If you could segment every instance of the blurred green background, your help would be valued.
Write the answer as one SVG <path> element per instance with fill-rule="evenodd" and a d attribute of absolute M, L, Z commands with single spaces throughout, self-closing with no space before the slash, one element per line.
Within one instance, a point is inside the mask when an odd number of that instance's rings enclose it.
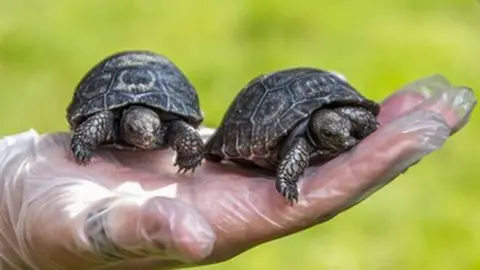
<path fill-rule="evenodd" d="M 184 71 L 198 89 L 202 107 L 206 114 L 205 124 L 215 126 L 239 88 L 256 75 L 289 66 L 310 65 L 343 72 L 352 84 L 369 97 L 379 101 L 406 83 L 433 73 L 442 73 L 455 84 L 461 84 L 480 89 L 480 3 L 473 1 L 448 0 L 278 1 L 253 0 L 243 1 L 160 1 L 40 1 L 0 0 L 0 95 L 1 135 L 10 134 L 34 128 L 42 132 L 66 130 L 65 111 L 74 87 L 87 70 L 108 54 L 125 49 L 150 49 L 167 55 Z M 480 190 L 480 160 L 478 136 L 480 129 L 476 110 L 468 126 L 454 137 L 441 149 L 366 201 L 329 222 L 293 236 L 268 243 L 225 263 L 201 268 L 206 270 L 241 269 L 331 269 L 339 270 L 378 269 L 404 270 L 409 269 L 480 269 L 480 214 L 475 210 L 478 206 Z"/>

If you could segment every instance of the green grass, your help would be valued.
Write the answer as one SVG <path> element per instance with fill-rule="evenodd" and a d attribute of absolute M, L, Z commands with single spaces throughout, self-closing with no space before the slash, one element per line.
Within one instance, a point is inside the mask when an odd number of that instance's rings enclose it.
<path fill-rule="evenodd" d="M 34 0 L 26 1 L 0 0 L 0 96 L 1 134 L 10 134 L 33 128 L 44 133 L 67 129 L 65 111 L 75 85 L 89 68 L 106 55 L 121 49 L 150 49 L 167 55 L 185 72 L 198 89 L 206 116 L 205 124 L 215 126 L 238 89 L 257 74 L 291 66 L 310 65 L 342 72 L 363 93 L 379 101 L 405 83 L 433 73 L 445 74 L 453 83 L 480 89 L 480 4 L 474 1 L 446 0 L 280 1 L 251 0 L 239 1 L 212 0 L 208 1 L 181 0 L 177 1 L 72 1 Z M 429 269 L 441 270 L 462 269 L 480 269 L 480 215 L 476 210 L 480 189 L 480 159 L 478 110 L 467 127 L 455 136 L 441 149 L 366 201 L 324 225 L 258 247 L 228 262 L 202 269 L 286 269 L 382 270 Z"/>

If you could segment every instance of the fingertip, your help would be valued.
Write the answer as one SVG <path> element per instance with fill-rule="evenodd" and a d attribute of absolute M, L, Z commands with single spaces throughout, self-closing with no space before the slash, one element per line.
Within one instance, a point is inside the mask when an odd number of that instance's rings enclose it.
<path fill-rule="evenodd" d="M 206 229 L 205 231 L 192 233 L 189 229 L 185 230 L 177 230 L 178 233 L 173 235 L 173 236 L 177 241 L 176 249 L 181 256 L 184 262 L 199 262 L 203 260 L 208 257 L 212 253 L 216 240 L 216 236 L 212 229 Z M 191 240 L 194 239 L 194 241 Z"/>
<path fill-rule="evenodd" d="M 199 212 L 186 203 L 175 199 L 157 197 L 152 199 L 142 207 L 142 212 L 143 220 L 148 221 L 154 219 L 156 224 L 152 229 L 147 232 L 148 241 L 160 241 L 165 246 L 170 248 L 170 252 L 174 253 L 176 257 L 182 258 L 183 262 L 197 262 L 202 260 L 211 254 L 216 240 L 216 235 L 211 226 Z"/>
<path fill-rule="evenodd" d="M 469 120 L 471 115 L 477 104 L 477 100 L 472 89 L 468 87 L 456 87 L 450 89 L 450 91 L 446 92 L 437 99 L 430 102 L 424 106 L 430 109 L 443 115 L 447 123 L 452 130 L 451 134 L 455 133 L 464 127 Z"/>
<path fill-rule="evenodd" d="M 463 128 L 468 121 L 471 114 L 475 107 L 476 107 L 477 101 L 472 89 L 467 87 L 451 87 L 441 92 L 437 92 L 436 95 L 424 101 L 418 108 L 418 110 L 428 110 L 441 114 L 447 124 L 452 130 L 452 134 Z"/>
<path fill-rule="evenodd" d="M 84 228 L 88 246 L 97 257 L 109 260 L 110 259 L 127 260 L 160 256 L 168 260 L 180 261 L 183 263 L 198 262 L 211 254 L 217 237 L 210 226 L 201 215 L 186 203 L 174 199 L 159 197 L 145 198 L 129 196 L 130 197 L 118 197 L 113 200 L 106 201 L 102 206 L 96 206 L 92 213 L 86 216 Z"/>
<path fill-rule="evenodd" d="M 461 86 L 453 86 L 443 75 L 435 74 L 417 80 L 404 86 L 399 90 L 387 98 L 382 103 L 382 108 L 378 118 L 382 125 L 386 124 L 414 109 L 417 110 L 430 110 L 441 114 L 445 119 L 452 131 L 454 133 L 460 129 L 467 123 L 472 112 L 476 105 L 477 101 L 472 88 Z"/>

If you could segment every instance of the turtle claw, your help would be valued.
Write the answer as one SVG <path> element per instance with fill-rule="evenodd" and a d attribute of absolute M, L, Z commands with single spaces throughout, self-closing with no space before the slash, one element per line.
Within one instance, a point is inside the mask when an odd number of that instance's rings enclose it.
<path fill-rule="evenodd" d="M 299 195 L 297 187 L 295 184 L 288 184 L 287 182 L 283 182 L 277 186 L 277 190 L 288 202 L 291 206 L 296 205 L 294 204 L 298 203 L 298 197 Z"/>
<path fill-rule="evenodd" d="M 92 158 L 93 154 L 94 153 L 90 150 L 83 144 L 79 142 L 74 140 L 71 144 L 71 150 L 76 163 L 82 166 L 86 166 L 91 163 L 90 162 Z"/>
<path fill-rule="evenodd" d="M 177 171 L 177 174 L 183 174 L 187 173 L 189 169 L 187 168 L 181 168 L 179 167 Z M 192 172 L 193 174 L 193 170 L 192 168 Z"/>
<path fill-rule="evenodd" d="M 178 166 L 177 174 L 184 174 L 188 172 L 190 170 L 192 174 L 194 173 L 196 168 L 201 165 L 203 157 L 201 156 L 196 156 L 184 158 L 180 157 L 177 156 L 177 158 L 174 164 L 174 166 Z"/>
<path fill-rule="evenodd" d="M 183 174 L 184 173 L 182 168 L 178 168 L 177 173 L 178 174 Z"/>

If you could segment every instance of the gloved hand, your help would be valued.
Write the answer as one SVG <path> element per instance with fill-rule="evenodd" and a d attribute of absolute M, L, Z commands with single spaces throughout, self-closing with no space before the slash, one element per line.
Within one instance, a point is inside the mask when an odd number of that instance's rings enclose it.
<path fill-rule="evenodd" d="M 70 157 L 69 146 L 70 135 L 66 133 L 38 135 L 34 130 L 4 138 L 0 143 L 0 170 L 2 177 L 0 188 L 0 251 L 1 269 L 163 269 L 213 263 L 226 260 L 259 244 L 294 233 L 326 221 L 364 199 L 431 152 L 440 148 L 451 135 L 466 124 L 476 102 L 471 89 L 451 86 L 441 75 L 428 77 L 406 86 L 383 101 L 379 119 L 383 126 L 352 150 L 320 167 L 309 167 L 299 184 L 300 192 L 299 203 L 292 208 L 276 191 L 273 180 L 251 170 L 205 162 L 194 174 L 176 175 L 176 167 L 172 167 L 173 151 L 142 152 L 138 153 L 103 150 L 97 153 L 88 167 L 77 166 Z M 213 131 L 205 128 L 201 130 L 206 139 Z"/>

